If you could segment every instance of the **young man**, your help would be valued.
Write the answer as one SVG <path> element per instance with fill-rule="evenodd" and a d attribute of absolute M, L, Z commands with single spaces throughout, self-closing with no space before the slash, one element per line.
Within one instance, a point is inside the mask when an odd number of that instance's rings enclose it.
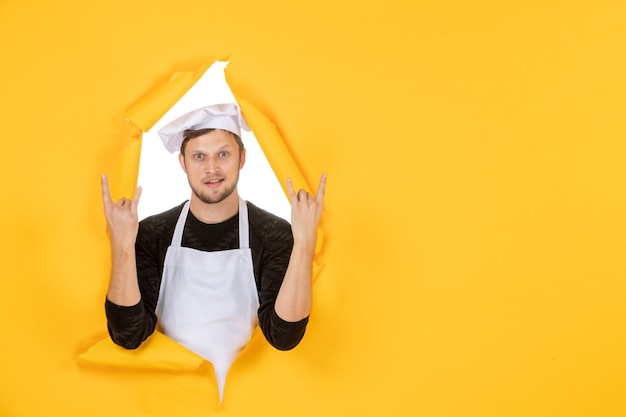
<path fill-rule="evenodd" d="M 106 176 L 101 177 L 104 209 L 110 234 L 112 253 L 112 272 L 105 304 L 109 332 L 114 342 L 129 349 L 137 348 L 155 329 L 157 323 L 166 335 L 213 363 L 221 396 L 226 374 L 234 359 L 247 343 L 257 322 L 268 341 L 277 349 L 286 350 L 295 347 L 303 337 L 311 307 L 311 274 L 318 222 L 322 211 L 326 176 L 322 177 L 315 197 L 303 190 L 295 192 L 289 178 L 286 183 L 292 204 L 291 224 L 241 199 L 237 192 L 239 172 L 244 165 L 246 153 L 240 138 L 242 129 L 248 128 L 236 104 L 221 104 L 201 108 L 176 119 L 159 132 L 168 151 L 180 150 L 179 159 L 192 191 L 190 200 L 163 213 L 138 221 L 137 208 L 141 193 L 140 187 L 132 199 L 122 198 L 116 202 L 112 202 Z"/>

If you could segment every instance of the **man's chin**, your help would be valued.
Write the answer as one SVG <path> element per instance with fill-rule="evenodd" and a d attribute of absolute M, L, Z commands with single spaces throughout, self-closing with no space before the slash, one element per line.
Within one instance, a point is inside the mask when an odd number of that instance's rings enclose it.
<path fill-rule="evenodd" d="M 203 203 L 208 204 L 217 204 L 225 200 L 225 198 L 221 196 L 214 196 L 212 197 L 199 195 L 195 194 Z"/>
<path fill-rule="evenodd" d="M 194 191 L 195 196 L 201 201 L 206 204 L 217 204 L 222 202 L 232 195 L 234 190 L 230 190 L 230 192 L 223 192 L 218 194 L 210 195 L 199 193 Z"/>

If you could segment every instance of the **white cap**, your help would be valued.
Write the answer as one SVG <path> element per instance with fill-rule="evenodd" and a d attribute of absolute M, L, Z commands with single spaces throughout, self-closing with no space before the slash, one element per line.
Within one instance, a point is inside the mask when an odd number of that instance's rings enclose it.
<path fill-rule="evenodd" d="M 237 104 L 233 103 L 226 103 L 207 106 L 191 111 L 169 123 L 158 131 L 158 133 L 162 140 L 167 150 L 171 153 L 179 151 L 183 140 L 184 131 L 190 129 L 196 130 L 209 128 L 222 129 L 234 133 L 241 138 L 241 130 L 250 131 L 250 130 Z"/>

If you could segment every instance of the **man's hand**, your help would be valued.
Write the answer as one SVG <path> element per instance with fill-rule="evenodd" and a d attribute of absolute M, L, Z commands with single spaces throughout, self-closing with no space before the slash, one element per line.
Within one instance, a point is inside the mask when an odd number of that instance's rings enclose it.
<path fill-rule="evenodd" d="M 301 189 L 296 193 L 290 178 L 287 179 L 287 187 L 292 206 L 291 213 L 291 221 L 294 244 L 301 244 L 312 255 L 315 249 L 318 223 L 322 213 L 325 188 L 327 176 L 324 173 L 321 177 L 319 185 L 315 196 L 313 196 L 303 189 Z"/>
<path fill-rule="evenodd" d="M 275 309 L 278 316 L 287 322 L 296 322 L 309 316 L 312 303 L 312 262 L 316 244 L 318 223 L 322 213 L 326 179 L 326 174 L 322 174 L 315 197 L 301 188 L 296 194 L 291 179 L 287 178 L 287 187 L 292 206 L 291 215 L 291 224 L 294 243 L 287 270 L 276 300 Z"/>
<path fill-rule="evenodd" d="M 104 207 L 104 213 L 106 218 L 111 240 L 112 248 L 126 248 L 134 246 L 138 230 L 138 214 L 137 210 L 142 188 L 138 187 L 133 198 L 129 199 L 124 197 L 113 203 L 110 193 L 107 176 L 102 174 L 102 195 Z"/>

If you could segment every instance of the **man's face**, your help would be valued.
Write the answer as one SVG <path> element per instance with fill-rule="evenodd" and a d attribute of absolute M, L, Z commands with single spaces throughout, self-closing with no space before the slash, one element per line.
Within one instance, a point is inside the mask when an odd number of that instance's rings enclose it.
<path fill-rule="evenodd" d="M 245 150 L 243 150 L 240 158 L 238 145 L 231 133 L 221 130 L 215 130 L 205 134 L 189 140 L 186 145 L 184 154 L 178 155 L 181 165 L 186 174 L 193 193 L 204 203 L 211 204 L 219 203 L 232 195 L 237 186 L 239 175 L 239 170 L 243 167 L 245 160 Z"/>

